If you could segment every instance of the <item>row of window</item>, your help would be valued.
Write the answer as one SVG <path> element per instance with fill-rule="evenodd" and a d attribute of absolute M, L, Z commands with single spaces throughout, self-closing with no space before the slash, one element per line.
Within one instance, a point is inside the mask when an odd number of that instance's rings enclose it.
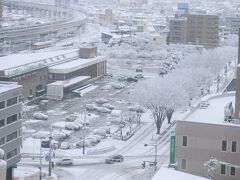
<path fill-rule="evenodd" d="M 7 143 L 21 136 L 21 130 L 17 131 L 16 131 L 10 134 L 9 134 L 5 137 L 1 137 L 0 140 L 0 146 L 4 144 L 5 144 L 5 141 Z"/>
<path fill-rule="evenodd" d="M 18 103 L 18 97 L 14 97 L 12 98 L 11 98 L 6 101 L 1 101 L 0 104 L 0 109 L 4 109 L 3 108 L 11 106 Z"/>
<path fill-rule="evenodd" d="M 220 174 L 222 175 L 226 175 L 227 173 L 226 174 L 227 170 L 227 166 L 225 164 L 221 164 L 220 169 Z M 230 177 L 231 176 L 235 176 L 236 174 L 236 168 L 231 166 L 232 167 L 229 167 L 230 172 L 229 170 Z M 187 167 L 187 163 L 186 159 L 182 159 L 181 163 L 181 167 L 182 169 L 186 169 Z"/>
<path fill-rule="evenodd" d="M 9 117 L 8 116 L 5 122 L 5 119 L 1 119 L 0 122 L 0 128 L 4 126 L 5 126 L 6 123 L 7 125 L 10 124 L 14 123 L 15 122 L 18 120 L 17 114 L 15 114 L 13 115 Z M 21 115 L 19 112 L 19 119 L 21 119 Z"/>
<path fill-rule="evenodd" d="M 17 155 L 17 148 L 11 151 L 6 154 L 6 159 L 9 159 Z"/>
<path fill-rule="evenodd" d="M 237 152 L 237 141 L 232 141 L 231 140 L 230 145 L 231 152 Z M 227 152 L 228 148 L 228 141 L 226 140 L 222 140 L 222 150 L 223 152 Z"/>
<path fill-rule="evenodd" d="M 237 141 L 232 141 L 229 143 L 230 145 L 230 152 L 234 152 L 233 153 L 237 152 Z M 222 140 L 222 144 L 221 149 L 223 152 L 227 152 L 228 148 L 228 142 L 227 140 Z M 187 136 L 183 136 L 182 142 L 182 146 L 185 146 L 185 148 L 188 144 Z"/>

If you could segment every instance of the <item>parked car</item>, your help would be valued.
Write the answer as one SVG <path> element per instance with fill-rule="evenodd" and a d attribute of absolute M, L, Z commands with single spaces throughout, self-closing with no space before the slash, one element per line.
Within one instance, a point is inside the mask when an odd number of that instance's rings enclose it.
<path fill-rule="evenodd" d="M 139 68 L 138 69 L 137 67 L 136 72 L 143 72 L 143 70 Z"/>
<path fill-rule="evenodd" d="M 33 114 L 33 116 L 35 119 L 42 120 L 47 120 L 48 118 L 48 116 L 40 112 L 37 112 Z"/>
<path fill-rule="evenodd" d="M 111 110 L 114 109 L 114 106 L 108 103 L 104 104 L 102 106 L 107 108 Z"/>
<path fill-rule="evenodd" d="M 107 108 L 103 107 L 98 107 L 96 108 L 97 112 L 104 113 L 111 113 L 111 110 Z"/>
<path fill-rule="evenodd" d="M 112 83 L 112 87 L 115 89 L 122 89 L 126 86 L 124 84 L 120 83 Z"/>
<path fill-rule="evenodd" d="M 145 77 L 141 74 L 138 74 L 134 76 L 134 78 L 139 79 L 141 79 Z"/>
<path fill-rule="evenodd" d="M 73 114 L 65 117 L 65 121 L 72 122 L 77 119 L 78 116 Z"/>
<path fill-rule="evenodd" d="M 137 82 L 139 80 L 133 77 L 128 77 L 127 80 L 129 82 Z"/>
<path fill-rule="evenodd" d="M 70 149 L 70 144 L 67 142 L 62 142 L 60 148 L 61 149 Z"/>
<path fill-rule="evenodd" d="M 74 122 L 72 122 L 65 125 L 65 127 L 66 130 L 78 130 L 83 126 L 79 124 Z"/>
<path fill-rule="evenodd" d="M 64 159 L 60 159 L 60 160 L 56 162 L 56 165 L 65 166 L 69 166 L 73 165 L 73 159 L 69 158 L 62 158 Z"/>
<path fill-rule="evenodd" d="M 99 98 L 101 99 L 97 99 L 95 102 L 98 104 L 103 104 L 108 102 L 108 100 L 103 98 Z"/>
<path fill-rule="evenodd" d="M 85 142 L 82 140 L 80 140 L 80 141 L 76 143 L 76 148 L 82 148 L 84 144 L 85 147 L 87 147 L 91 146 L 91 143 L 87 140 L 85 140 Z"/>
<path fill-rule="evenodd" d="M 90 111 L 94 111 L 96 108 L 97 107 L 93 104 L 87 104 L 86 107 L 86 109 Z"/>
<path fill-rule="evenodd" d="M 116 162 L 123 162 L 124 161 L 124 157 L 121 155 L 114 155 L 112 156 L 111 156 L 105 159 L 105 163 L 108 164 L 112 164 Z"/>
<path fill-rule="evenodd" d="M 42 148 L 49 148 L 50 146 L 50 140 L 48 139 L 44 139 L 46 140 L 42 140 L 41 145 Z"/>

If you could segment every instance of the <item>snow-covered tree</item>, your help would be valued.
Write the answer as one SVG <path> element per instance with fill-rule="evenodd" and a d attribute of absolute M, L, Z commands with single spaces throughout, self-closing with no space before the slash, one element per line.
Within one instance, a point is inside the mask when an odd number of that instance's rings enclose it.
<path fill-rule="evenodd" d="M 144 106 L 151 111 L 154 120 L 157 128 L 157 134 L 160 134 L 160 131 L 163 123 L 167 116 L 169 109 L 172 109 L 173 111 L 178 107 L 184 106 L 187 102 L 189 98 L 179 82 L 175 81 L 175 79 L 170 76 L 167 78 L 163 78 L 159 77 L 153 78 L 149 80 L 144 81 L 138 84 L 132 94 L 132 99 L 140 104 Z"/>

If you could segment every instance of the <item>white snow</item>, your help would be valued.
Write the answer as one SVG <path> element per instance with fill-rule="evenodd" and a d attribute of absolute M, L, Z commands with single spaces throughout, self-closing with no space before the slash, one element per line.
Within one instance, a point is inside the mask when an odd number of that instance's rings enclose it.
<path fill-rule="evenodd" d="M 205 178 L 193 175 L 178 171 L 175 170 L 162 167 L 151 180 L 161 180 L 159 179 L 164 180 L 208 180 Z"/>
<path fill-rule="evenodd" d="M 233 95 L 229 96 L 218 96 L 212 97 L 208 100 L 209 104 L 209 106 L 208 107 L 204 109 L 198 108 L 197 109 L 192 111 L 189 116 L 185 119 L 183 120 L 187 121 L 204 123 L 213 124 L 232 125 L 234 125 L 233 124 L 226 122 L 224 122 L 224 107 L 230 102 L 232 102 L 234 106 L 235 102 L 235 96 L 231 96 Z"/>

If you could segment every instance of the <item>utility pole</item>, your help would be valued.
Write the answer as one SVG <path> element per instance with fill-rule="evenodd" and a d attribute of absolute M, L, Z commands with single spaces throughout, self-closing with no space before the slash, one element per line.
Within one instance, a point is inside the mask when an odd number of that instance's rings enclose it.
<path fill-rule="evenodd" d="M 85 136 L 86 122 L 86 106 L 84 106 L 84 121 L 83 134 L 83 156 L 85 153 Z"/>
<path fill-rule="evenodd" d="M 39 179 L 42 180 L 42 137 L 40 140 L 40 165 L 39 170 L 40 168 L 40 174 Z"/>
<path fill-rule="evenodd" d="M 52 121 L 51 119 L 50 130 L 50 141 L 49 154 L 49 158 L 50 156 L 49 161 L 49 176 L 51 176 L 52 168 L 52 153 L 53 155 L 52 150 Z"/>

